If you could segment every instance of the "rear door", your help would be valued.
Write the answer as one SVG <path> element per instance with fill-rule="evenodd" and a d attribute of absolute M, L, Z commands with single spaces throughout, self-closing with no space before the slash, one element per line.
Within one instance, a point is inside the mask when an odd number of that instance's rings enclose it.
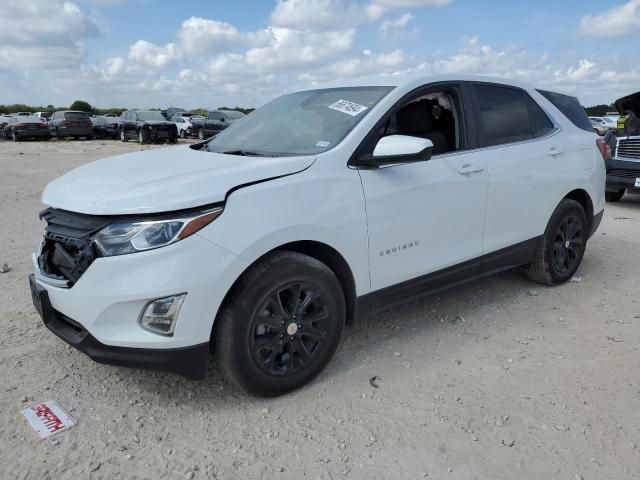
<path fill-rule="evenodd" d="M 568 148 L 553 121 L 525 90 L 509 86 L 486 83 L 474 83 L 471 88 L 474 96 L 478 143 L 477 155 L 487 164 L 489 179 L 486 220 L 484 232 L 484 253 L 489 253 L 536 238 L 543 233 L 551 214 L 557 203 L 567 192 L 567 167 L 564 163 Z"/>

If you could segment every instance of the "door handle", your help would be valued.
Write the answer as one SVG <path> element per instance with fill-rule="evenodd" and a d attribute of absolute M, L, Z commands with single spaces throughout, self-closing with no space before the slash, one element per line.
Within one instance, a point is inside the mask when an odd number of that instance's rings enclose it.
<path fill-rule="evenodd" d="M 462 175 L 468 175 L 482 172 L 484 169 L 483 167 L 469 164 L 464 164 L 458 169 L 458 173 Z"/>
<path fill-rule="evenodd" d="M 558 148 L 553 147 L 548 151 L 548 155 L 552 157 L 556 157 L 561 155 L 564 154 L 564 150 L 556 149 Z"/>

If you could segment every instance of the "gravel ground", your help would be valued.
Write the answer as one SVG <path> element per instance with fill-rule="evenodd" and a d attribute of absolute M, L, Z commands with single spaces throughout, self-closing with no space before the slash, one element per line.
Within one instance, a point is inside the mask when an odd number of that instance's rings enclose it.
<path fill-rule="evenodd" d="M 6 261 L 11 271 L 0 274 L 0 478 L 5 479 L 172 479 L 335 478 L 376 479 L 640 479 L 640 350 L 640 197 L 628 197 L 608 207 L 601 227 L 588 246 L 586 257 L 575 281 L 554 289 L 537 286 L 516 273 L 507 273 L 378 315 L 347 329 L 338 353 L 325 371 L 308 387 L 282 398 L 263 400 L 251 398 L 224 381 L 211 363 L 208 379 L 192 383 L 176 376 L 98 365 L 57 339 L 43 327 L 32 306 L 27 284 L 31 252 L 37 247 L 42 227 L 37 217 L 43 185 L 65 171 L 95 159 L 141 147 L 116 141 L 64 142 L 0 143 L 0 268 Z M 18 410 L 48 399 L 56 399 L 76 417 L 79 425 L 48 440 L 38 440 Z M 379 389 L 369 383 L 374 375 Z"/>

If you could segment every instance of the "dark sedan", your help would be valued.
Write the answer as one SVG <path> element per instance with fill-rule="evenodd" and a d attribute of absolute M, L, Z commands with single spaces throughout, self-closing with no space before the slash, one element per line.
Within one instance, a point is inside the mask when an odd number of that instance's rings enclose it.
<path fill-rule="evenodd" d="M 50 137 L 47 125 L 42 122 L 39 117 L 29 116 L 16 116 L 10 118 L 7 124 L 4 128 L 3 133 L 5 138 L 10 139 L 14 141 L 18 141 L 30 138 L 33 139 L 47 139 Z"/>
<path fill-rule="evenodd" d="M 93 133 L 96 138 L 109 138 L 114 139 L 119 138 L 120 130 L 120 124 L 121 122 L 119 117 L 92 117 L 91 121 L 93 125 Z"/>
<path fill-rule="evenodd" d="M 121 117 L 120 134 L 121 141 L 125 142 L 132 138 L 137 140 L 142 144 L 150 142 L 156 142 L 167 141 L 171 143 L 176 143 L 178 138 L 178 133 L 176 125 L 168 120 L 158 111 L 129 110 L 123 113 Z"/>

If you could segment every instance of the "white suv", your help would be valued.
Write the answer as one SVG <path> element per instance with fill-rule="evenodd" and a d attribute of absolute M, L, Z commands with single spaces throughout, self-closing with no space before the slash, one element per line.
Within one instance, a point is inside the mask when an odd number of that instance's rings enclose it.
<path fill-rule="evenodd" d="M 586 116 L 575 98 L 500 80 L 479 77 L 435 78 L 407 82 L 303 91 L 278 98 L 207 141 L 194 145 L 125 154 L 85 165 L 50 183 L 43 193 L 45 232 L 39 252 L 33 256 L 35 272 L 30 279 L 34 304 L 50 330 L 100 363 L 166 370 L 191 378 L 203 378 L 211 346 L 225 375 L 252 393 L 276 396 L 303 385 L 320 372 L 336 351 L 344 325 L 372 312 L 466 281 L 520 266 L 535 280 L 553 286 L 567 281 L 579 267 L 588 239 L 599 225 L 604 209 L 605 172 L 601 149 Z"/>

